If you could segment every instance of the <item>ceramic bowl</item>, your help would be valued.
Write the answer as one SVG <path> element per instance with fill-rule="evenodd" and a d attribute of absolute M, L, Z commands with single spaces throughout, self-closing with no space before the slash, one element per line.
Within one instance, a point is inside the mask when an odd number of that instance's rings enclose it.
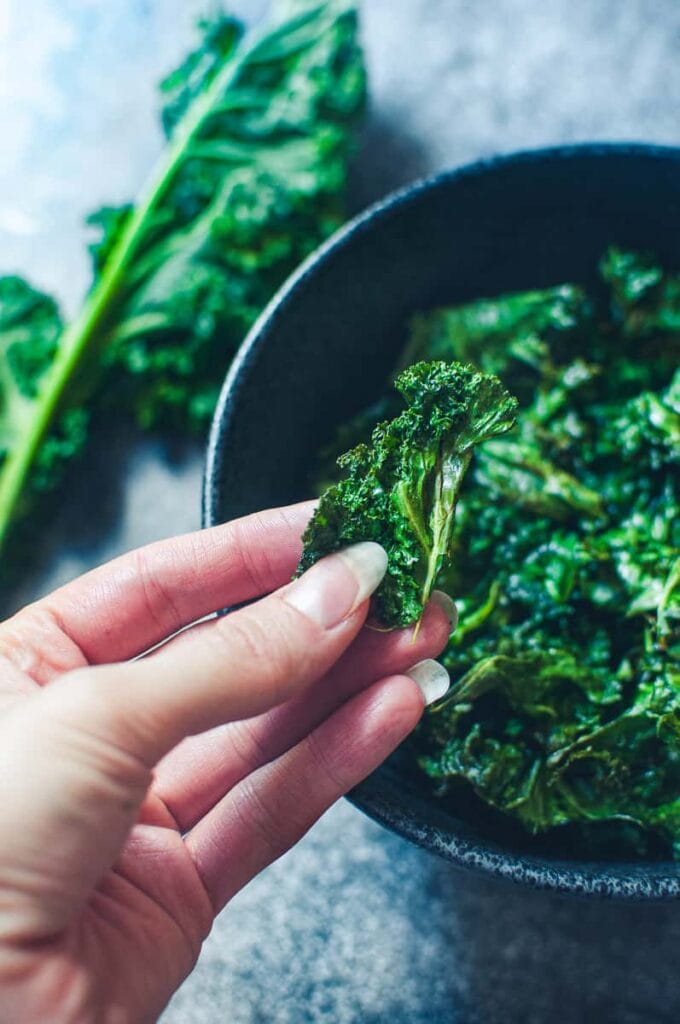
<path fill-rule="evenodd" d="M 680 149 L 638 145 L 597 144 L 520 153 L 481 162 L 423 180 L 384 199 L 350 222 L 308 259 L 280 290 L 248 335 L 225 382 L 210 437 L 204 491 L 204 523 L 208 525 L 308 496 L 308 474 L 319 446 L 341 422 L 381 393 L 387 375 L 403 345 L 407 322 L 414 311 L 504 292 L 593 279 L 597 260 L 609 243 L 655 251 L 666 265 L 680 267 Z M 534 850 L 516 836 L 500 838 L 479 816 L 453 812 L 434 800 L 397 754 L 349 795 L 353 802 L 379 823 L 456 864 L 560 893 L 651 899 L 680 897 L 680 864 L 661 862 L 580 861 Z"/>

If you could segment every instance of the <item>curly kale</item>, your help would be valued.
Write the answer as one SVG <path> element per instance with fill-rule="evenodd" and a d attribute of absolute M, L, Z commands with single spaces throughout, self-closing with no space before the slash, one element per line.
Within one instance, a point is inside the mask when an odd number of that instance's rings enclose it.
<path fill-rule="evenodd" d="M 38 291 L 17 276 L 0 277 L 0 472 L 32 420 L 36 400 L 56 356 L 63 324 L 57 305 L 52 298 Z M 57 415 L 50 435 L 37 452 L 33 468 L 32 489 L 37 492 L 49 490 L 60 477 L 64 463 L 80 452 L 85 442 L 88 414 L 83 408 L 76 408 Z"/>
<path fill-rule="evenodd" d="M 42 379 L 49 368 L 56 353 L 62 325 L 60 313 L 54 300 L 33 288 L 17 276 L 0 277 L 0 369 L 2 375 L 2 428 L 7 429 L 21 419 L 20 403 L 23 398 L 28 402 L 35 399 Z M 10 445 L 3 438 L 2 449 Z"/>
<path fill-rule="evenodd" d="M 420 763 L 430 777 L 448 789 L 460 779 L 472 785 L 488 804 L 519 820 L 529 832 L 536 833 L 574 823 L 620 822 L 661 832 L 670 843 L 677 843 L 680 826 L 680 760 L 678 756 L 680 709 L 677 687 L 663 677 L 641 683 L 629 705 L 622 701 L 623 682 L 612 675 L 599 690 L 574 657 L 566 653 L 546 652 L 510 657 L 496 654 L 475 665 L 456 685 L 452 697 L 430 715 L 424 735 L 431 752 L 422 754 Z"/>
<path fill-rule="evenodd" d="M 674 334 L 677 345 L 677 334 L 680 330 L 680 275 L 665 273 L 655 257 L 647 253 L 635 253 L 611 247 L 601 262 L 601 272 L 610 289 L 612 314 L 621 326 L 623 333 L 626 337 L 644 337 L 656 332 Z"/>
<path fill-rule="evenodd" d="M 224 15 L 203 24 L 201 45 L 161 84 L 163 125 L 171 147 L 199 117 L 201 122 L 188 143 L 146 226 L 135 263 L 141 273 L 130 274 L 104 356 L 107 368 L 121 370 L 137 420 L 146 428 L 157 424 L 200 430 L 209 422 L 228 361 L 276 288 L 303 258 L 341 223 L 353 124 L 364 102 L 365 78 L 356 36 L 356 10 L 345 0 L 328 0 L 320 4 L 296 1 L 283 6 L 289 17 L 252 41 L 234 19 Z M 97 216 L 101 232 L 94 254 L 96 271 L 104 254 L 103 272 L 131 228 L 131 209 L 101 211 Z"/>
<path fill-rule="evenodd" d="M 394 384 L 406 403 L 406 409 L 394 419 L 376 425 L 369 444 L 361 444 L 338 460 L 345 478 L 325 491 L 306 531 L 300 572 L 306 569 L 323 556 L 347 544 L 368 540 L 380 542 L 388 553 L 388 571 L 375 596 L 377 617 L 388 628 L 407 625 L 419 619 L 447 556 L 458 495 L 474 446 L 512 427 L 518 405 L 497 378 L 461 364 L 440 362 L 419 363 L 403 371 Z"/>
<path fill-rule="evenodd" d="M 63 464 L 85 445 L 91 409 L 103 409 L 133 417 L 142 426 L 201 432 L 208 424 L 224 374 L 238 345 L 272 294 L 301 259 L 342 222 L 344 193 L 355 124 L 365 98 L 365 74 L 357 36 L 356 10 L 350 0 L 289 0 L 278 5 L 278 19 L 258 33 L 246 33 L 236 20 L 221 14 L 201 24 L 199 46 L 161 85 L 166 149 L 135 205 L 103 208 L 88 219 L 96 235 L 90 247 L 95 281 L 79 316 L 63 329 L 52 301 L 15 278 L 2 279 L 0 294 L 0 546 L 11 524 L 24 520 L 30 497 L 57 484 Z"/>
<path fill-rule="evenodd" d="M 458 813 L 488 819 L 501 832 L 515 823 L 527 835 L 553 837 L 553 848 L 597 855 L 606 840 L 607 855 L 680 855 L 680 369 L 680 275 L 667 272 L 652 257 L 610 249 L 600 265 L 606 289 L 591 296 L 574 285 L 477 301 L 451 310 L 440 309 L 414 318 L 406 358 L 465 358 L 495 372 L 521 401 L 515 431 L 482 444 L 461 487 L 450 544 L 451 558 L 443 566 L 436 584 L 456 598 L 460 622 L 443 656 L 453 682 L 446 700 L 428 712 L 409 751 L 435 793 Z M 396 393 L 392 390 L 343 429 L 357 444 L 379 408 L 393 408 Z M 330 445 L 319 462 L 324 481 L 329 477 Z"/>

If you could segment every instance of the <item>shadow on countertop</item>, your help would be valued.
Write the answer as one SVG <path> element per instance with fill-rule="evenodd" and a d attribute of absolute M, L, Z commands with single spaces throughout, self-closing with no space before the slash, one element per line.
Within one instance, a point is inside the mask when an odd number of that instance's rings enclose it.
<path fill-rule="evenodd" d="M 69 467 L 63 483 L 56 492 L 45 497 L 38 512 L 30 520 L 30 534 L 18 530 L 11 539 L 0 592 L 0 620 L 65 580 L 139 544 L 154 538 L 154 485 L 152 463 L 156 463 L 164 477 L 182 473 L 190 463 L 203 458 L 203 445 L 195 441 L 161 438 L 142 434 L 131 425 L 121 421 L 114 426 L 102 424 L 94 430 L 85 455 Z M 129 480 L 141 463 L 149 476 L 136 484 L 138 506 L 145 490 L 144 536 L 135 537 L 135 525 L 128 522 Z M 199 521 L 200 495 L 198 487 L 185 497 L 195 508 L 195 526 Z M 165 523 L 160 514 L 155 525 L 158 537 L 164 534 Z M 161 504 L 164 495 L 157 494 Z"/>
<path fill-rule="evenodd" d="M 440 931 L 439 949 L 456 948 L 451 1019 L 460 1024 L 545 1024 L 546 1020 L 569 1024 L 668 1024 L 680 1020 L 680 980 L 674 968 L 676 951 L 680 948 L 680 907 L 676 904 L 640 904 L 577 899 L 532 891 L 507 882 L 473 876 L 434 859 L 426 883 Z M 461 986 L 466 995 L 467 1011 L 459 1003 Z M 441 972 L 447 974 L 446 963 L 439 964 Z"/>
<path fill-rule="evenodd" d="M 431 168 L 423 141 L 402 131 L 393 121 L 382 116 L 377 112 L 370 111 L 358 139 L 359 151 L 350 170 L 349 195 L 350 215 L 355 214 L 387 194 L 431 172 Z"/>

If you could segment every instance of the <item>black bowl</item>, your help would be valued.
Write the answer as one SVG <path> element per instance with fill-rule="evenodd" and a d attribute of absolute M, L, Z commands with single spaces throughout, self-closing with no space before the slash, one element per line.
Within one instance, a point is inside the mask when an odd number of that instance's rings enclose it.
<path fill-rule="evenodd" d="M 592 279 L 598 258 L 609 243 L 655 251 L 667 266 L 680 266 L 680 149 L 640 145 L 587 145 L 523 153 L 482 162 L 420 182 L 385 199 L 348 224 L 306 261 L 274 298 L 249 334 L 225 382 L 210 436 L 204 494 L 204 523 L 208 525 L 307 496 L 307 477 L 316 452 L 335 426 L 380 393 L 403 342 L 406 324 L 413 311 L 508 291 Z M 562 893 L 653 899 L 680 897 L 680 865 L 671 862 L 635 863 L 571 860 L 527 851 L 518 840 L 496 841 L 482 824 L 463 821 L 437 804 L 400 765 L 397 755 L 351 793 L 353 802 L 381 824 L 455 863 Z"/>

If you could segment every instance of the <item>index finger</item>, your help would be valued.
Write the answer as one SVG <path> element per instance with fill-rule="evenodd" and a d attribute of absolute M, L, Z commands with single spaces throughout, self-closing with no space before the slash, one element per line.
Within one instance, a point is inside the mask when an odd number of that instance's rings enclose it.
<path fill-rule="evenodd" d="M 300 557 L 302 533 L 315 505 L 312 501 L 265 511 L 222 525 L 139 548 L 84 575 L 18 613 L 6 626 L 15 638 L 25 631 L 28 644 L 36 634 L 33 624 L 40 622 L 39 636 L 43 634 L 46 619 L 76 644 L 89 664 L 125 660 L 140 653 L 198 619 L 223 608 L 265 595 L 290 581 Z"/>
<path fill-rule="evenodd" d="M 50 871 L 37 896 L 26 885 L 5 915 L 12 938 L 55 936 L 91 896 L 92 889 L 118 856 L 150 784 L 152 767 L 185 735 L 205 731 L 225 721 L 254 716 L 300 692 L 327 671 L 357 635 L 365 619 L 370 596 L 384 575 L 388 557 L 378 545 L 366 542 L 320 560 L 298 580 L 255 603 L 211 623 L 202 635 L 173 652 L 171 644 L 153 657 L 132 663 L 83 668 L 67 674 L 17 704 L 0 748 L 0 776 L 3 780 L 3 825 L 13 841 L 5 849 L 6 858 L 30 874 L 40 844 L 50 843 Z M 22 828 L 28 805 L 35 811 L 36 828 Z"/>

